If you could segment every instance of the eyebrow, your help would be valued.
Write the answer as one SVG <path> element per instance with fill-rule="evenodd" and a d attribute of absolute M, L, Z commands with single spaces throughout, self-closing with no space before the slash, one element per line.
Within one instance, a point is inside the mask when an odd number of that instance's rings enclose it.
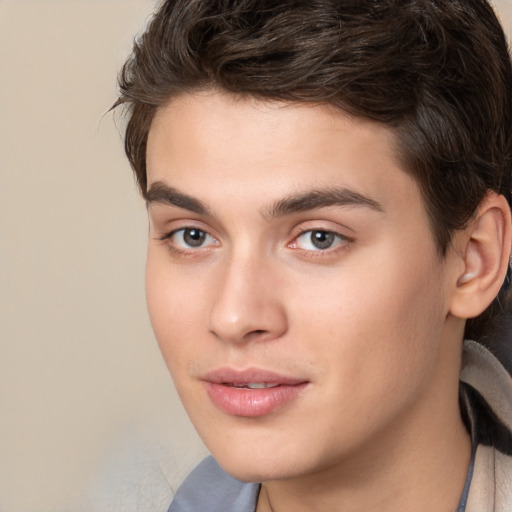
<path fill-rule="evenodd" d="M 268 216 L 277 217 L 300 212 L 332 206 L 345 206 L 366 207 L 379 212 L 383 212 L 384 210 L 381 204 L 374 199 L 347 188 L 330 188 L 313 190 L 300 194 L 292 195 L 278 201 L 272 205 L 268 211 Z"/>
<path fill-rule="evenodd" d="M 374 199 L 347 188 L 333 188 L 329 187 L 291 195 L 275 202 L 264 212 L 266 216 L 275 217 L 333 206 L 345 206 L 366 207 L 378 212 L 384 212 L 382 205 Z M 162 204 L 179 207 L 201 215 L 212 216 L 210 209 L 202 201 L 183 193 L 172 187 L 160 181 L 156 181 L 150 187 L 146 195 L 146 202 L 147 208 L 152 204 Z"/>
<path fill-rule="evenodd" d="M 197 214 L 202 215 L 210 216 L 212 215 L 208 207 L 201 201 L 181 192 L 174 188 L 169 186 L 162 182 L 158 181 L 151 185 L 145 196 L 146 200 L 146 206 L 148 207 L 152 204 L 163 204 L 177 207 L 188 210 Z"/>

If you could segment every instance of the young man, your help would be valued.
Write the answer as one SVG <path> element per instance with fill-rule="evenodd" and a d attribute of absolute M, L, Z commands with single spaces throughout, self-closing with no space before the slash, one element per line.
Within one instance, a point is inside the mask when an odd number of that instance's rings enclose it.
<path fill-rule="evenodd" d="M 510 209 L 512 157 L 512 71 L 504 36 L 490 6 L 483 0 L 171 0 L 163 3 L 122 71 L 120 103 L 130 107 L 125 147 L 148 207 L 150 227 L 147 267 L 147 297 L 154 332 L 187 412 L 212 455 L 186 479 L 170 507 L 171 512 L 258 511 L 501 512 L 512 511 L 512 380 L 492 353 L 495 328 L 510 303 L 507 274 L 512 233 Z"/>

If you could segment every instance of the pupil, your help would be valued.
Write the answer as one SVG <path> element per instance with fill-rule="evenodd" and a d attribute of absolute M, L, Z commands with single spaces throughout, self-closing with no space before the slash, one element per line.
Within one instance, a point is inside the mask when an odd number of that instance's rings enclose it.
<path fill-rule="evenodd" d="M 324 249 L 329 248 L 332 244 L 334 240 L 334 234 L 326 231 L 314 231 L 311 235 L 311 241 L 314 246 L 319 249 Z"/>
<path fill-rule="evenodd" d="M 203 231 L 196 229 L 186 229 L 184 233 L 184 240 L 186 244 L 193 247 L 197 247 L 201 246 L 205 239 L 207 235 Z"/>

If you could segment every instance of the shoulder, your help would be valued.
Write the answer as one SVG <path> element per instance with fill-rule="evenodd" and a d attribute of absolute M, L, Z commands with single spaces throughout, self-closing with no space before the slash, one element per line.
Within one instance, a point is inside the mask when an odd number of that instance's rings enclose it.
<path fill-rule="evenodd" d="M 189 475 L 180 487 L 171 504 L 168 512 L 203 512 L 207 510 L 211 512 L 254 512 L 259 491 L 259 484 L 242 482 L 227 474 L 217 463 L 214 458 L 210 456 L 201 462 Z"/>
<path fill-rule="evenodd" d="M 510 512 L 512 509 L 512 456 L 503 453 L 491 446 L 479 445 L 477 451 L 474 470 L 473 479 L 466 509 L 466 512 Z"/>
<path fill-rule="evenodd" d="M 479 443 L 476 454 L 474 470 L 466 512 L 510 512 L 512 508 L 512 377 L 503 367 L 497 358 L 487 349 L 478 343 L 466 341 L 464 347 L 464 359 L 461 380 L 470 386 L 465 390 L 468 401 L 469 420 L 476 432 Z"/>

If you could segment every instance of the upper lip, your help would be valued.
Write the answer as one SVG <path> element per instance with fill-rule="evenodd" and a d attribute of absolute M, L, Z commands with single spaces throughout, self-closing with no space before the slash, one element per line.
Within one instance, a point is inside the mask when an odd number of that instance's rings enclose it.
<path fill-rule="evenodd" d="M 204 381 L 216 384 L 234 384 L 236 385 L 252 383 L 271 383 L 283 385 L 296 385 L 308 382 L 307 379 L 287 376 L 268 370 L 256 368 L 248 368 L 243 370 L 226 367 L 212 370 L 206 373 L 203 377 Z"/>

